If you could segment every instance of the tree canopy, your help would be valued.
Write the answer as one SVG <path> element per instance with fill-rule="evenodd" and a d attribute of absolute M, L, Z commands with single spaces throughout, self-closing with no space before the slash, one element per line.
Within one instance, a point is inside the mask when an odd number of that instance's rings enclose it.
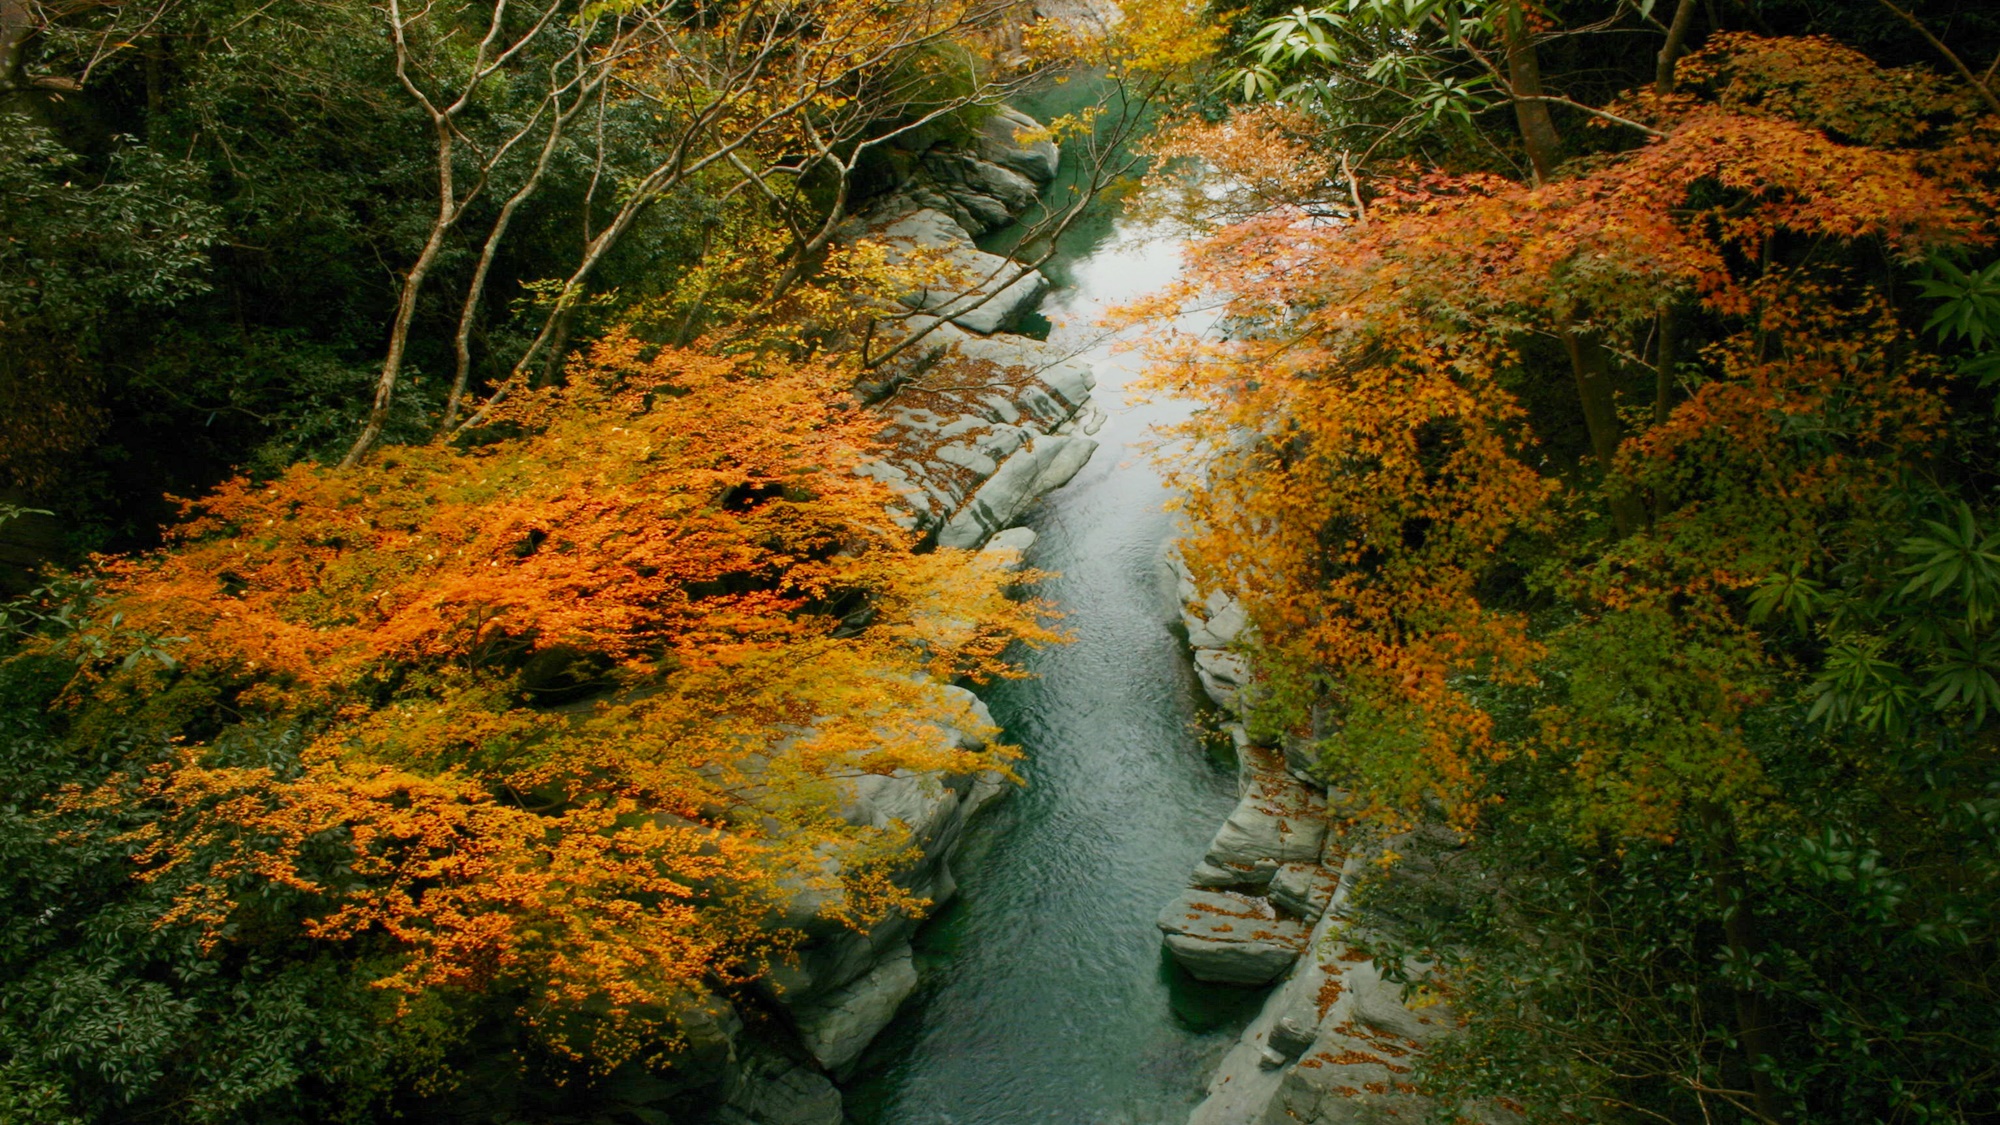
<path fill-rule="evenodd" d="M 1203 405 L 1182 431 L 1190 564 L 1247 604 L 1260 689 L 1252 728 L 1311 743 L 1352 816 L 1390 831 L 1433 820 L 1458 829 L 1469 857 L 1411 901 L 1374 901 L 1388 964 L 1414 952 L 1437 962 L 1468 1033 L 1428 1064 L 1434 1090 L 1511 1096 L 1537 1120 L 1986 1120 L 2000 1054 L 1992 997 L 2000 782 L 1991 758 L 2000 680 L 1992 632 L 1992 253 L 1999 121 L 1986 80 L 1923 64 L 1887 67 L 1839 40 L 1708 28 L 1697 46 L 1670 38 L 1655 74 L 1613 98 L 1553 92 L 1563 72 L 1535 62 L 1592 32 L 1539 7 L 1360 4 L 1281 13 L 1247 30 L 1237 109 L 1186 125 L 1161 148 L 1221 178 L 1222 190 L 1166 195 L 1209 231 L 1191 252 L 1190 281 L 1132 315 L 1219 299 L 1224 338 L 1176 340 L 1158 350 L 1155 384 Z"/>

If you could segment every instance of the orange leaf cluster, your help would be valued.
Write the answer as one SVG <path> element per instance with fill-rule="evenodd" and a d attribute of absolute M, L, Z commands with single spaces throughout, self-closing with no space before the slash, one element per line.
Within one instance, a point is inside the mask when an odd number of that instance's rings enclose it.
<path fill-rule="evenodd" d="M 1728 725 L 1748 697 L 1730 687 L 1763 659 L 1726 596 L 1810 544 L 1816 514 L 1867 502 L 1943 417 L 1927 368 L 1878 294 L 1837 259 L 1774 260 L 1773 246 L 1879 247 L 1904 264 L 1939 246 L 1983 243 L 1995 201 L 1976 176 L 1938 174 L 1939 151 L 1855 140 L 1970 145 L 1985 126 L 1962 121 L 1947 137 L 1912 120 L 1939 105 L 1939 83 L 1875 71 L 1842 140 L 1825 131 L 1857 64 L 1828 44 L 1722 36 L 1689 69 L 1724 95 L 1643 99 L 1662 136 L 1536 188 L 1485 175 L 1420 177 L 1384 190 L 1361 221 L 1327 222 L 1292 202 L 1222 228 L 1193 248 L 1186 283 L 1147 310 L 1221 298 L 1227 340 L 1174 339 L 1158 348 L 1155 384 L 1204 404 L 1181 434 L 1195 454 L 1181 469 L 1195 570 L 1246 600 L 1275 722 L 1306 729 L 1305 709 L 1334 701 L 1348 729 L 1333 742 L 1360 784 L 1384 806 L 1409 811 L 1435 799 L 1468 824 L 1490 798 L 1492 767 L 1527 753 L 1569 764 L 1579 827 L 1658 835 L 1683 801 L 1725 798 L 1755 784 L 1754 766 L 1731 731 L 1680 730 L 1652 747 L 1556 707 L 1538 735 L 1500 734 L 1488 703 L 1493 685 L 1531 687 L 1552 671 L 1550 639 L 1518 604 L 1488 594 L 1496 582 L 1518 588 L 1520 560 L 1568 554 L 1541 579 L 1587 623 L 1606 613 L 1667 614 L 1687 646 L 1685 708 Z M 1668 305 L 1696 309 L 1708 333 L 1697 377 L 1657 423 L 1628 409 L 1616 465 L 1578 465 L 1551 449 L 1550 432 L 1581 429 L 1576 374 L 1560 345 L 1602 348 L 1611 377 L 1654 386 L 1646 351 Z M 1603 490 L 1642 498 L 1655 524 L 1623 542 L 1591 541 Z M 1243 139 L 1271 133 L 1262 120 L 1181 134 L 1191 154 L 1212 142 L 1220 167 L 1244 164 Z M 1665 642 L 1638 628 L 1604 651 L 1639 660 Z M 1802 439 L 1803 419 L 1852 419 L 1837 435 Z M 1272 155 L 1313 179 L 1289 140 Z"/>
<path fill-rule="evenodd" d="M 890 877 L 905 854 L 901 831 L 852 826 L 838 816 L 844 777 L 912 768 L 969 772 L 1002 767 L 1006 755 L 961 749 L 981 725 L 942 681 L 1007 673 L 1005 646 L 1052 639 L 1041 605 L 1008 596 L 1012 575 L 963 551 L 924 552 L 886 513 L 883 487 L 853 472 L 872 449 L 875 417 L 845 404 L 852 373 L 837 366 L 723 358 L 611 336 L 575 363 L 566 386 L 519 398 L 493 427 L 516 435 L 472 448 L 398 448 L 355 472 L 300 465 L 274 481 L 235 480 L 199 502 L 169 550 L 107 563 L 96 628 L 45 645 L 77 663 L 65 704 L 82 732 L 136 715 L 153 727 L 123 778 L 75 803 L 153 810 L 133 837 L 145 875 L 182 888 L 171 916 L 227 943 L 277 896 L 307 935 L 387 957 L 384 988 L 514 990 L 558 1044 L 610 1065 L 671 1025 L 668 1013 L 705 979 L 743 977 L 784 951 L 771 921 L 800 889 L 822 892 L 834 914 L 860 921 L 921 906 Z M 579 1034 L 571 1024 L 582 1010 L 610 1013 Z"/>

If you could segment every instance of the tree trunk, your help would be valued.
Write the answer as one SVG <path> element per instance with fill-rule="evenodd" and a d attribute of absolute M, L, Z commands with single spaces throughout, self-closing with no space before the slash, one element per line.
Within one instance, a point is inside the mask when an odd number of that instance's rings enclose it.
<path fill-rule="evenodd" d="M 469 384 L 471 364 L 470 338 L 488 276 L 502 241 L 519 206 L 536 191 L 547 170 L 568 119 L 558 111 L 551 125 L 550 134 L 539 155 L 534 169 L 527 181 L 504 203 L 483 245 L 463 302 L 454 341 L 454 376 L 441 428 L 449 432 L 455 423 Z"/>
<path fill-rule="evenodd" d="M 1695 0 L 1680 0 L 1667 33 L 1667 39 L 1658 55 L 1654 92 L 1663 95 L 1672 93 L 1675 83 L 1675 68 L 1679 57 L 1684 51 L 1694 12 Z"/>
<path fill-rule="evenodd" d="M 30 42 L 39 29 L 35 13 L 25 0 L 0 0 L 0 113 L 18 116 L 34 124 L 45 124 L 44 97 L 31 89 L 26 76 L 26 65 Z"/>
<path fill-rule="evenodd" d="M 1537 187 L 1548 180 L 1560 148 L 1560 136 L 1555 127 L 1546 102 L 1537 99 L 1544 97 L 1537 54 L 1520 3 L 1510 6 L 1504 19 L 1506 59 L 1510 92 L 1516 117 Z"/>
<path fill-rule="evenodd" d="M 1673 388 L 1678 357 L 1679 324 L 1674 305 L 1670 302 L 1661 306 L 1657 318 L 1657 339 L 1654 369 L 1655 382 L 1652 423 L 1655 427 L 1664 426 L 1671 413 Z M 1673 498 L 1663 487 L 1657 485 L 1650 495 L 1649 527 L 1663 519 L 1672 506 Z"/>
<path fill-rule="evenodd" d="M 1733 826 L 1727 810 L 1712 802 L 1703 801 L 1698 813 L 1712 834 L 1717 857 L 1713 879 L 1724 928 L 1724 939 L 1732 959 L 1738 964 L 1747 966 L 1761 947 L 1749 903 L 1749 890 L 1741 872 Z M 1783 1120 L 1781 1108 L 1769 1074 L 1758 1065 L 1761 1060 L 1778 1058 L 1772 1025 L 1759 995 L 1742 987 L 1732 987 L 1738 1041 L 1749 1068 L 1757 1115 L 1773 1124 Z"/>
<path fill-rule="evenodd" d="M 449 122 L 435 122 L 439 138 L 439 211 L 423 248 L 404 280 L 386 353 L 366 422 L 358 438 L 340 463 L 340 468 L 350 468 L 358 463 L 380 437 L 390 411 L 421 289 L 449 231 L 458 217 L 459 209 L 452 177 L 452 143 Z"/>
<path fill-rule="evenodd" d="M 1605 350 L 1595 341 L 1577 333 L 1572 325 L 1564 325 L 1562 338 L 1568 350 L 1581 406 L 1594 455 L 1608 482 L 1622 437 Z M 1633 533 L 1643 523 L 1645 512 L 1635 496 L 1614 493 L 1610 498 L 1610 509 L 1618 535 L 1622 538 Z"/>

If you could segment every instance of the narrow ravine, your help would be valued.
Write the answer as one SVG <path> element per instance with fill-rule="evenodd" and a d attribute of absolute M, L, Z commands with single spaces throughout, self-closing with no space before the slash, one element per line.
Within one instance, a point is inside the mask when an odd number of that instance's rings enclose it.
<path fill-rule="evenodd" d="M 1232 770 L 1205 750 L 1196 712 L 1199 689 L 1174 631 L 1173 587 L 1161 560 L 1173 527 L 1160 477 L 1139 447 L 1151 428 L 1185 409 L 1176 403 L 1140 401 L 1126 390 L 1139 360 L 1100 342 L 1086 353 L 1098 374 L 1097 402 L 1109 416 L 1096 457 L 1073 481 L 1042 503 L 1029 523 L 1041 536 L 1029 563 L 1061 574 L 1039 589 L 1065 611 L 1074 642 L 1030 656 L 1031 679 L 997 686 L 986 695 L 1009 740 L 1023 747 L 1026 786 L 976 824 L 958 860 L 961 892 L 916 941 L 924 986 L 865 1057 L 846 1094 L 851 1119 L 864 1125 L 1023 1125 L 1031 1123 L 1178 1125 L 1197 1101 L 1211 1065 L 1256 1010 L 1262 993 L 1194 982 L 1164 956 L 1154 917 L 1179 890 L 1236 793 Z M 1172 275 L 1178 257 L 1171 243 L 1149 241 L 1121 224 L 1061 269 L 1067 285 L 1044 305 L 1055 340 L 1086 344 L 1103 309 L 1153 289 Z"/>

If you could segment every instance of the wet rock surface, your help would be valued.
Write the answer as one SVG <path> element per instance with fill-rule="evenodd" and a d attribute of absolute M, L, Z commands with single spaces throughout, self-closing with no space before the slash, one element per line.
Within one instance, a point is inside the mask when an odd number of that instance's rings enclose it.
<path fill-rule="evenodd" d="M 1307 926 L 1295 919 L 1284 917 L 1265 899 L 1237 893 L 1190 890 L 1163 909 L 1158 921 L 1168 948 L 1192 976 L 1204 981 L 1244 984 L 1266 984 L 1286 973 L 1306 946 Z"/>

